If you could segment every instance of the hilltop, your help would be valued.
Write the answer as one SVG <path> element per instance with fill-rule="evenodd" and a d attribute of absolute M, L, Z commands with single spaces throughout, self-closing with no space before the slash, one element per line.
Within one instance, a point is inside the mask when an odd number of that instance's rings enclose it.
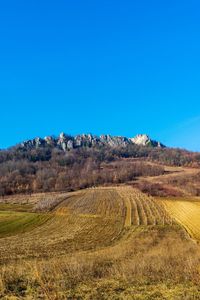
<path fill-rule="evenodd" d="M 62 132 L 58 137 L 48 136 L 43 138 L 37 137 L 31 140 L 24 141 L 18 145 L 19 148 L 32 149 L 36 149 L 44 147 L 59 148 L 65 151 L 77 148 L 86 147 L 100 147 L 104 146 L 117 147 L 124 147 L 135 144 L 136 145 L 148 146 L 157 147 L 165 147 L 161 143 L 151 139 L 148 135 L 144 134 L 139 134 L 132 138 L 129 138 L 121 136 L 102 135 L 99 136 L 90 134 L 82 134 L 74 136 L 68 135 Z"/>
<path fill-rule="evenodd" d="M 51 191 L 69 191 L 94 186 L 111 184 L 126 183 L 134 181 L 139 177 L 150 175 L 150 176 L 161 175 L 165 172 L 163 166 L 165 165 L 191 167 L 199 167 L 200 163 L 200 154 L 191 152 L 185 150 L 169 148 L 145 135 L 138 135 L 134 138 L 118 137 L 107 135 L 96 136 L 89 134 L 78 135 L 73 137 L 62 133 L 57 137 L 37 138 L 20 143 L 6 150 L 0 150 L 0 195 L 4 195 L 16 193 L 27 193 Z M 149 166 L 148 162 L 154 162 Z"/>
<path fill-rule="evenodd" d="M 82 135 L 72 137 L 62 133 L 58 137 L 38 138 L 24 142 L 0 152 L 0 248 L 1 252 L 0 265 L 0 298 L 9 296 L 24 299 L 105 299 L 164 299 L 171 300 L 180 295 L 178 299 L 199 297 L 200 264 L 199 247 L 200 236 L 199 223 L 200 203 L 199 199 L 200 193 L 200 154 L 178 149 L 168 148 L 144 135 L 139 135 L 131 139 L 122 137 Z"/>

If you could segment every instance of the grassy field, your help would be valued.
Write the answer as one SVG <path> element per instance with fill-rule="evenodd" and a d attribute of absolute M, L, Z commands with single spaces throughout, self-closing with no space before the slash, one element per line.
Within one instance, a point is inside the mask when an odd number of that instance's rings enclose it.
<path fill-rule="evenodd" d="M 63 255 L 72 251 L 88 250 L 92 250 L 108 246 L 121 239 L 127 227 L 142 225 L 170 224 L 170 219 L 166 212 L 151 199 L 137 191 L 127 187 L 128 188 L 104 188 L 90 189 L 70 194 L 65 195 L 60 202 L 47 213 L 45 208 L 49 206 L 48 202 L 57 203 L 57 198 L 48 200 L 46 203 L 42 200 L 42 206 L 36 205 L 40 212 L 14 212 L 15 206 L 19 211 L 19 205 L 9 203 L 0 205 L 4 208 L 0 213 L 0 237 L 2 237 L 0 247 L 1 254 L 0 261 L 5 261 L 18 258 L 51 257 Z M 9 211 L 5 210 L 7 204 Z"/>
<path fill-rule="evenodd" d="M 0 200 L 0 299 L 7 299 L 200 299 L 199 281 L 200 277 L 200 257 L 198 245 L 194 244 L 182 228 L 173 221 L 175 217 L 167 207 L 161 201 L 145 195 L 137 190 L 127 186 L 88 189 L 64 194 L 40 194 L 32 196 L 9 197 Z"/>
<path fill-rule="evenodd" d="M 197 240 L 200 241 L 200 202 L 198 196 L 195 200 L 194 196 L 193 198 L 164 199 L 160 199 L 165 208 L 172 217 L 185 228 L 192 237 Z"/>

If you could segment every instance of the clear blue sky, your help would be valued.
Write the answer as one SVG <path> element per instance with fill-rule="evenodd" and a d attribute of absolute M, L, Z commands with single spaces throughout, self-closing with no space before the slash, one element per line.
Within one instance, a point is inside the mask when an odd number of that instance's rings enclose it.
<path fill-rule="evenodd" d="M 22 0 L 7 0 L 0 2 L 0 148 L 7 147 L 25 139 L 53 134 L 57 134 L 62 131 L 73 134 L 90 132 L 96 134 L 107 133 L 132 137 L 138 133 L 146 133 L 168 145 L 182 147 L 194 150 L 200 150 L 200 1 L 154 0 L 126 0 L 122 1 L 114 0 L 78 0 L 74 1 L 64 0 Z"/>

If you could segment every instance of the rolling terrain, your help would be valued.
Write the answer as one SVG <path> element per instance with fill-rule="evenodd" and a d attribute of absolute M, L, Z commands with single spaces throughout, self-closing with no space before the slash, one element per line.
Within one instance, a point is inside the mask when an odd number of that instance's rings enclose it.
<path fill-rule="evenodd" d="M 196 285 L 199 278 L 197 267 L 200 263 L 199 249 L 197 245 L 192 242 L 186 232 L 176 222 L 189 228 L 191 224 L 185 219 L 178 219 L 177 214 L 184 210 L 173 206 L 176 201 L 164 199 L 160 200 L 144 194 L 130 186 L 121 185 L 117 186 L 90 188 L 68 193 L 47 193 L 2 197 L 0 201 L 0 298 L 5 299 L 173 299 L 174 295 L 180 294 L 178 299 L 182 299 L 183 295 L 200 295 L 200 291 Z M 197 233 L 198 223 L 197 218 L 193 226 Z M 187 201 L 188 205 L 197 205 L 196 202 Z M 195 213 L 194 207 L 190 214 Z M 169 282 L 168 287 L 165 282 Z M 200 237 L 196 234 L 196 238 Z"/>
<path fill-rule="evenodd" d="M 163 208 L 156 203 L 153 198 L 149 198 L 140 192 L 129 187 L 112 187 L 110 188 L 101 188 L 89 189 L 55 196 L 55 199 L 49 199 L 44 206 L 43 199 L 32 205 L 32 212 L 30 204 L 21 205 L 25 211 L 19 211 L 20 207 L 15 204 L 0 204 L 0 232 L 1 242 L 0 246 L 1 256 L 0 261 L 4 262 L 18 258 L 51 257 L 63 255 L 67 253 L 83 250 L 91 250 L 109 246 L 116 241 L 120 241 L 126 228 L 133 226 L 164 225 L 171 223 L 171 219 Z M 47 211 L 46 206 L 49 208 L 48 201 L 51 202 L 52 207 Z M 56 203 L 54 207 L 53 202 Z M 8 206 L 7 210 L 4 209 Z"/>

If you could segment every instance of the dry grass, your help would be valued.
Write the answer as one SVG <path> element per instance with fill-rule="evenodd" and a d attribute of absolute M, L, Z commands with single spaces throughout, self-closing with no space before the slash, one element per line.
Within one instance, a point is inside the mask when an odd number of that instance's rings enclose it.
<path fill-rule="evenodd" d="M 200 264 L 200 259 L 199 248 L 195 244 L 188 240 L 180 228 L 175 226 L 153 227 L 149 227 L 127 232 L 124 238 L 123 243 L 119 243 L 115 246 L 92 252 L 83 252 L 74 254 L 73 257 L 69 256 L 53 258 L 50 260 L 37 260 L 29 261 L 25 260 L 20 263 L 13 263 L 1 267 L 1 297 L 14 295 L 21 298 L 34 299 L 194 299 L 188 297 L 195 293 L 195 299 L 199 299 L 200 293 L 198 289 L 198 285 L 200 278 L 199 268 Z M 177 297 L 179 293 L 181 297 Z"/>
<path fill-rule="evenodd" d="M 200 240 L 200 203 L 199 198 L 195 199 L 194 198 L 190 200 L 189 198 L 180 198 L 176 199 L 160 199 L 168 213 L 179 223 L 186 228 L 186 229 L 190 235 L 194 238 L 198 240 Z"/>
<path fill-rule="evenodd" d="M 144 176 L 139 177 L 137 181 L 133 182 L 133 185 L 142 191 L 142 192 L 147 193 L 153 196 L 162 197 L 180 197 L 195 196 L 199 194 L 199 168 L 179 167 L 174 167 L 164 166 L 165 175 L 151 176 Z M 157 164 L 152 163 L 153 166 Z"/>
<path fill-rule="evenodd" d="M 2 229 L 1 222 L 6 222 L 7 235 L 0 238 L 0 299 L 7 299 L 161 299 L 193 299 L 189 297 L 194 293 L 196 299 L 200 299 L 198 287 L 200 276 L 200 257 L 198 245 L 193 243 L 179 226 L 174 224 L 165 209 L 154 199 L 143 194 L 137 190 L 125 186 L 123 187 L 114 187 L 90 189 L 65 194 L 47 195 L 45 200 L 44 194 L 33 198 L 32 205 L 40 208 L 41 213 L 19 212 L 21 220 L 25 220 L 22 227 L 28 230 L 16 230 L 19 215 L 13 216 L 11 212 L 17 204 L 11 199 L 3 204 L 3 210 L 0 214 L 0 230 Z M 43 222 L 30 221 L 29 216 L 42 216 Z M 20 205 L 27 205 L 27 201 L 22 200 Z M 6 209 L 6 204 L 9 208 L 9 213 Z M 177 294 L 181 297 L 174 298 Z"/>

